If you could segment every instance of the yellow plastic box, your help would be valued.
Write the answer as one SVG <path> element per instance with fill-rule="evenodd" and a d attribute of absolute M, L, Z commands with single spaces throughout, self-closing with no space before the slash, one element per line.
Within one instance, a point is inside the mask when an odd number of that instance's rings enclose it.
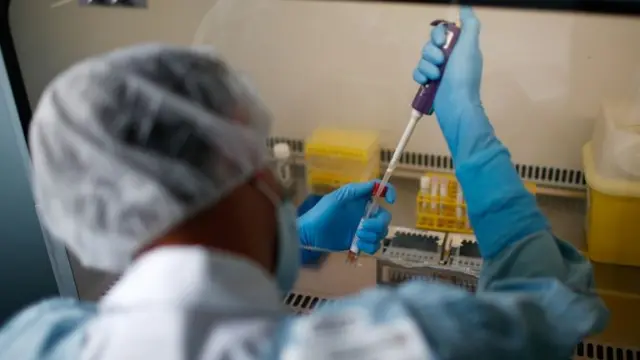
<path fill-rule="evenodd" d="M 372 180 L 378 178 L 380 173 L 380 152 L 379 137 L 377 133 L 369 131 L 356 131 L 324 128 L 315 130 L 305 143 L 305 160 L 307 175 L 307 182 L 310 192 L 316 194 L 324 194 L 352 182 L 360 182 Z"/>
<path fill-rule="evenodd" d="M 421 188 L 418 192 L 416 206 L 417 204 L 416 228 L 424 230 L 440 231 L 460 233 L 473 234 L 473 230 L 469 221 L 467 213 L 467 206 L 463 195 L 460 193 L 461 189 L 457 180 L 454 174 L 444 173 L 430 172 L 425 174 L 421 182 Z M 535 184 L 526 182 L 525 187 L 534 194 L 536 193 L 536 188 Z M 428 181 L 424 182 L 426 177 Z"/>
<path fill-rule="evenodd" d="M 585 177 L 588 186 L 587 203 L 587 218 L 586 225 L 588 252 L 591 260 L 604 263 L 632 266 L 640 266 L 640 182 L 608 178 L 601 176 L 596 169 L 590 142 L 583 147 L 583 158 Z"/>
<path fill-rule="evenodd" d="M 593 265 L 595 282 L 598 293 L 606 303 L 611 315 L 609 324 L 603 332 L 592 338 L 601 343 L 627 347 L 640 348 L 640 322 L 629 320 L 640 318 L 640 284 L 637 280 L 640 276 L 640 268 L 635 267 L 598 263 L 594 262 Z M 584 256 L 590 256 L 586 252 Z"/>

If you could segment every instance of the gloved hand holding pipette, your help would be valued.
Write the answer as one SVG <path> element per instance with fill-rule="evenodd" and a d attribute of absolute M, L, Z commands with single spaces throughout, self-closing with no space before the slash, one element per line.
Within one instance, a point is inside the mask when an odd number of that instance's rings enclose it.
<path fill-rule="evenodd" d="M 483 60 L 479 45 L 479 23 L 469 8 L 462 8 L 460 14 L 462 31 L 456 47 L 447 63 L 447 72 L 443 75 L 439 68 L 444 60 L 444 53 L 441 48 L 446 40 L 446 32 L 444 26 L 440 25 L 434 28 L 431 33 L 431 39 L 422 50 L 422 55 L 417 67 L 414 71 L 413 78 L 418 84 L 424 84 L 441 79 L 438 93 L 435 98 L 434 105 L 438 121 L 454 158 L 459 161 L 466 159 L 474 153 L 487 146 L 487 142 L 498 141 L 493 132 L 493 128 L 485 114 L 480 97 L 480 88 Z"/>
<path fill-rule="evenodd" d="M 356 235 L 360 240 L 358 244 L 361 251 L 370 254 L 376 253 L 380 246 L 380 242 L 386 235 L 391 218 L 391 214 L 385 209 L 381 207 L 358 228 L 358 224 L 367 204 L 371 199 L 373 190 L 378 180 L 365 183 L 357 183 L 349 184 L 325 196 L 312 208 L 298 219 L 298 231 L 300 238 L 300 243 L 304 246 L 326 250 L 338 251 L 347 250 L 351 243 L 352 238 Z M 396 197 L 396 193 L 394 187 L 388 184 L 384 199 L 387 203 L 394 204 Z"/>
<path fill-rule="evenodd" d="M 431 34 L 431 39 L 422 50 L 422 57 L 413 75 L 415 81 L 422 84 L 442 78 L 434 103 L 438 122 L 452 154 L 457 177 L 464 191 L 470 221 L 476 234 L 483 257 L 491 258 L 509 245 L 530 235 L 549 228 L 547 221 L 536 205 L 535 199 L 525 188 L 511 161 L 509 152 L 496 136 L 480 100 L 480 86 L 482 74 L 482 56 L 479 46 L 479 22 L 470 8 L 462 7 L 460 14 L 462 32 L 447 64 L 446 71 L 442 75 L 438 68 L 445 56 L 441 48 L 446 42 L 445 29 L 441 26 L 434 28 Z"/>
<path fill-rule="evenodd" d="M 434 111 L 434 106 L 435 98 L 439 88 L 440 82 L 439 74 L 443 73 L 454 48 L 457 43 L 461 33 L 460 27 L 458 23 L 444 20 L 436 20 L 431 23 L 432 26 L 438 26 L 443 37 L 437 47 L 438 64 L 429 63 L 429 68 L 432 68 L 437 76 L 423 79 L 411 105 L 411 109 L 409 121 L 395 149 L 391 159 L 384 174 L 378 190 L 382 191 L 386 186 L 390 179 L 420 119 L 425 115 L 432 115 Z M 357 235 L 353 237 L 347 258 L 347 262 L 355 265 L 360 251 L 359 244 L 360 240 Z M 373 199 L 367 206 L 364 214 L 360 223 L 364 224 L 367 219 L 378 211 L 378 205 L 375 200 L 382 193 L 376 192 Z"/>

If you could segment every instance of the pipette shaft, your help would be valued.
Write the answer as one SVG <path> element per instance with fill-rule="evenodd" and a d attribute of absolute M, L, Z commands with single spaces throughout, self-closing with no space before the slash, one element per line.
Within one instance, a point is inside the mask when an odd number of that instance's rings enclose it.
<path fill-rule="evenodd" d="M 410 120 L 394 152 L 378 188 L 370 202 L 367 205 L 365 213 L 358 226 L 358 231 L 362 226 L 364 221 L 374 214 L 379 209 L 376 200 L 384 190 L 392 175 L 412 135 L 419 120 L 425 115 L 431 115 L 434 111 L 433 106 L 435 97 L 441 80 L 435 80 L 421 86 L 416 94 L 412 103 L 412 110 Z M 461 29 L 456 23 L 443 20 L 436 20 L 431 23 L 432 26 L 437 26 L 443 24 L 445 27 L 446 41 L 442 48 L 445 60 L 439 67 L 441 74 L 444 74 L 446 64 L 461 33 Z M 355 263 L 359 254 L 357 230 L 356 229 L 347 258 L 347 262 L 351 263 Z"/>
<path fill-rule="evenodd" d="M 422 117 L 422 114 L 414 110 L 412 113 L 411 118 L 395 150 L 391 160 L 378 187 L 374 191 L 373 197 L 367 205 L 365 213 L 360 222 L 357 229 L 361 228 L 365 220 L 371 217 L 378 209 L 378 205 L 375 199 L 381 196 L 388 183 L 411 136 L 414 131 L 419 119 Z M 352 263 L 356 261 L 359 253 L 357 230 L 354 236 L 348 253 L 347 262 Z"/>

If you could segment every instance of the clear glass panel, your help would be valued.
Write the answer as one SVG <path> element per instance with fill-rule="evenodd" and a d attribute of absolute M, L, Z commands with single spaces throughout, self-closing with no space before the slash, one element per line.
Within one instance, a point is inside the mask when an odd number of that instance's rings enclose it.
<path fill-rule="evenodd" d="M 212 45 L 255 83 L 274 116 L 273 136 L 296 145 L 295 157 L 303 165 L 304 140 L 319 126 L 379 131 L 383 164 L 387 162 L 408 118 L 411 100 L 417 88 L 410 78 L 430 30 L 429 21 L 448 15 L 447 1 L 378 1 L 238 0 L 196 1 L 180 8 L 170 1 L 159 1 L 146 10 L 80 9 L 68 2 L 50 2 L 24 0 L 11 3 L 11 25 L 26 86 L 32 105 L 36 103 L 46 84 L 63 69 L 88 56 L 151 39 L 186 45 Z M 620 276 L 620 260 L 640 260 L 640 248 L 634 238 L 640 231 L 638 132 L 640 95 L 640 17 L 608 13 L 640 14 L 640 2 L 619 0 L 539 1 L 496 0 L 490 4 L 530 8 L 481 7 L 476 10 L 482 24 L 481 43 L 484 59 L 482 101 L 498 135 L 510 151 L 520 177 L 537 185 L 538 203 L 549 219 L 555 234 L 586 251 L 586 235 L 595 228 L 606 229 L 591 236 L 589 247 L 592 257 L 599 254 L 598 246 L 612 247 L 616 256 L 596 265 L 596 277 L 599 288 L 638 295 L 639 265 L 624 267 L 626 276 Z M 384 283 L 391 284 L 413 278 L 451 282 L 473 292 L 480 262 L 472 247 L 457 247 L 401 237 L 385 244 L 386 249 L 373 256 L 360 255 L 358 267 L 345 263 L 346 253 L 326 253 L 319 265 L 303 269 L 295 291 L 321 298 L 336 298 Z M 392 225 L 416 228 L 419 177 L 427 171 L 451 172 L 453 166 L 435 118 L 421 122 L 392 181 L 398 191 L 398 202 L 389 208 L 393 214 Z M 103 274 L 93 274 L 72 261 L 81 298 L 96 299 L 113 280 Z M 304 166 L 296 167 L 299 204 L 308 197 Z M 625 321 L 625 312 L 612 308 L 614 325 Z M 538 11 L 533 8 L 560 8 L 564 11 Z M 590 152 L 582 152 L 586 143 L 591 143 Z M 109 31 L 77 31 L 84 28 Z"/>

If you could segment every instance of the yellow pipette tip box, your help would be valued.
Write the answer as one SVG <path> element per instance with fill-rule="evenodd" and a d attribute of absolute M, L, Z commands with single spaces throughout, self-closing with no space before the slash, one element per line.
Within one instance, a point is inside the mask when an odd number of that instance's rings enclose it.
<path fill-rule="evenodd" d="M 324 194 L 352 182 L 360 182 L 372 180 L 379 177 L 380 171 L 380 149 L 379 136 L 378 132 L 337 129 L 333 128 L 321 128 L 316 130 L 305 140 L 305 161 L 307 173 L 307 182 L 310 192 L 316 194 Z"/>

